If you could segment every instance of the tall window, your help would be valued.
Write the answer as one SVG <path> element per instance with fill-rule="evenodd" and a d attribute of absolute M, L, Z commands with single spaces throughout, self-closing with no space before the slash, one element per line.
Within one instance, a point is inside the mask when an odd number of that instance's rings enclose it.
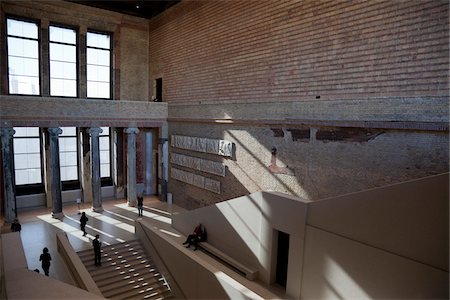
<path fill-rule="evenodd" d="M 76 127 L 61 127 L 63 132 L 59 137 L 60 163 L 61 177 L 61 181 L 78 181 L 78 173 L 77 146 Z"/>
<path fill-rule="evenodd" d="M 15 177 L 16 185 L 25 185 L 42 183 L 41 158 L 39 128 L 35 127 L 14 127 L 15 133 L 13 139 L 14 155 Z"/>
<path fill-rule="evenodd" d="M 111 72 L 111 36 L 107 34 L 103 34 L 87 32 L 87 97 L 92 98 L 111 98 L 110 94 L 111 88 L 110 84 Z"/>
<path fill-rule="evenodd" d="M 7 41 L 8 63 L 9 94 L 15 94 L 40 95 L 39 69 L 39 45 L 38 26 L 35 22 L 24 21 L 8 18 L 7 21 Z"/>
<path fill-rule="evenodd" d="M 54 26 L 49 26 L 49 37 L 50 43 L 49 47 L 50 65 L 50 96 L 58 96 L 77 97 L 77 75 L 76 34 L 76 30 Z"/>
<path fill-rule="evenodd" d="M 107 127 L 102 127 L 103 132 L 100 135 L 99 139 L 100 157 L 100 175 L 102 178 L 111 177 L 110 156 L 110 129 Z"/>

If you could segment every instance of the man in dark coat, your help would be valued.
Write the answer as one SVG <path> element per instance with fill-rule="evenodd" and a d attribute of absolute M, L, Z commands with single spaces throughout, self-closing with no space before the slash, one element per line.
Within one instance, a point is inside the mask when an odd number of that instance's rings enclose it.
<path fill-rule="evenodd" d="M 93 243 L 94 253 L 95 266 L 101 266 L 101 243 L 99 240 L 99 236 L 98 233 L 95 237 L 95 238 L 92 243 Z"/>

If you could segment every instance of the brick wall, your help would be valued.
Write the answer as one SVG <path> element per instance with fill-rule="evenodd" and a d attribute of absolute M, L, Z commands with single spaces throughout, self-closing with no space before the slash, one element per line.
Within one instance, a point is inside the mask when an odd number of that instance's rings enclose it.
<path fill-rule="evenodd" d="M 448 96 L 448 5 L 447 1 L 215 1 L 198 3 L 190 1 L 177 5 L 166 15 L 150 24 L 150 74 L 163 74 L 165 102 L 213 102 L 228 101 L 245 102 L 310 100 L 320 96 L 320 100 L 349 99 L 362 97 L 409 96 Z"/>
<path fill-rule="evenodd" d="M 171 147 L 170 152 L 221 162 L 228 167 L 224 178 L 179 166 L 173 167 L 221 182 L 221 195 L 169 178 L 169 188 L 175 202 L 187 208 L 194 208 L 262 190 L 274 190 L 315 200 L 448 171 L 448 94 L 449 7 L 447 1 L 262 1 L 184 1 L 150 22 L 149 75 L 151 79 L 162 77 L 164 98 L 169 104 L 169 134 L 230 140 L 236 147 L 232 159 Z M 272 148 L 277 148 L 276 167 L 271 166 Z"/>

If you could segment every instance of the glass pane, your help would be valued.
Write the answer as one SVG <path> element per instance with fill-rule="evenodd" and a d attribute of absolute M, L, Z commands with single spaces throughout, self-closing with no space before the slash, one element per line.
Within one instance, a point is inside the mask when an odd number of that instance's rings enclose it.
<path fill-rule="evenodd" d="M 34 137 L 39 137 L 39 128 L 37 127 L 14 127 L 15 132 L 14 137 L 27 137 L 25 136 Z"/>
<path fill-rule="evenodd" d="M 103 163 L 108 163 L 110 162 L 110 158 L 109 151 L 101 151 L 100 154 L 100 163 L 105 164 Z"/>
<path fill-rule="evenodd" d="M 108 150 L 109 152 L 109 137 L 107 136 L 101 136 L 99 139 L 99 146 L 100 150 Z"/>
<path fill-rule="evenodd" d="M 98 53 L 97 49 L 93 49 L 87 48 L 86 59 L 87 57 L 87 64 L 90 65 L 98 65 Z"/>
<path fill-rule="evenodd" d="M 30 139 L 25 139 L 26 141 L 26 147 L 27 153 L 40 153 L 40 143 L 38 138 L 28 138 Z"/>
<path fill-rule="evenodd" d="M 97 71 L 98 81 L 109 82 L 110 80 L 110 69 L 109 67 L 105 67 L 99 66 L 98 68 L 97 66 Z"/>
<path fill-rule="evenodd" d="M 16 170 L 21 169 L 26 169 L 27 167 L 27 154 L 15 154 L 14 157 L 14 162 L 15 168 Z"/>
<path fill-rule="evenodd" d="M 102 131 L 101 135 L 108 135 L 109 137 L 109 132 L 110 128 L 108 127 L 101 127 Z"/>
<path fill-rule="evenodd" d="M 37 39 L 38 37 L 38 27 L 36 23 L 23 21 L 15 20 L 11 19 L 7 19 L 7 33 L 8 35 L 12 35 L 24 37 Z"/>
<path fill-rule="evenodd" d="M 93 65 L 87 65 L 87 80 L 90 81 L 98 81 L 98 77 L 97 66 Z"/>
<path fill-rule="evenodd" d="M 76 80 L 76 63 L 72 63 L 66 62 L 67 63 L 63 63 L 63 67 L 64 73 L 63 78 L 68 79 Z"/>
<path fill-rule="evenodd" d="M 99 98 L 110 98 L 110 87 L 109 83 L 100 83 L 100 82 L 96 84 L 98 84 L 98 88 L 97 95 Z"/>
<path fill-rule="evenodd" d="M 53 78 L 63 78 L 64 70 L 64 63 L 62 62 L 56 61 L 52 61 L 51 59 L 50 64 L 50 77 Z"/>
<path fill-rule="evenodd" d="M 63 60 L 67 62 L 76 62 L 76 48 L 77 47 L 73 46 L 64 45 L 63 48 Z"/>
<path fill-rule="evenodd" d="M 15 170 L 15 177 L 16 185 L 26 184 L 30 183 L 28 181 L 28 174 L 27 170 Z"/>
<path fill-rule="evenodd" d="M 76 31 L 72 29 L 64 28 L 53 26 L 49 26 L 50 34 L 50 41 L 65 43 L 72 44 L 76 44 Z"/>
<path fill-rule="evenodd" d="M 77 153 L 75 152 L 69 152 L 65 153 L 66 167 L 67 166 L 77 166 Z"/>
<path fill-rule="evenodd" d="M 39 70 L 38 61 L 37 59 L 17 57 L 13 56 L 9 56 L 8 59 L 9 74 L 12 75 L 18 75 L 31 76 L 38 77 L 39 75 Z"/>
<path fill-rule="evenodd" d="M 77 180 L 78 178 L 77 171 L 77 167 L 61 167 L 61 180 L 64 181 L 73 180 Z"/>
<path fill-rule="evenodd" d="M 102 164 L 100 167 L 100 176 L 103 177 L 110 177 L 110 165 L 108 164 Z"/>
<path fill-rule="evenodd" d="M 38 41 L 28 40 L 23 39 L 19 38 L 8 37 L 8 55 L 13 56 L 19 56 L 23 57 L 36 58 L 36 60 L 39 56 L 38 47 Z"/>
<path fill-rule="evenodd" d="M 41 183 L 42 182 L 41 177 L 41 170 L 40 168 L 38 169 L 28 169 L 28 184 L 39 183 Z"/>
<path fill-rule="evenodd" d="M 87 40 L 87 46 L 90 47 L 95 47 L 99 48 L 110 49 L 110 36 L 106 34 L 101 34 L 89 32 L 88 31 L 86 36 Z"/>
<path fill-rule="evenodd" d="M 63 61 L 63 56 L 64 58 L 63 51 L 63 45 L 52 43 L 50 43 L 50 60 Z"/>
<path fill-rule="evenodd" d="M 76 136 L 76 127 L 61 127 L 62 131 L 61 135 L 59 136 Z"/>
<path fill-rule="evenodd" d="M 27 168 L 29 169 L 33 168 L 34 169 L 40 169 L 40 154 L 38 153 L 34 154 L 28 154 L 27 157 Z"/>
<path fill-rule="evenodd" d="M 50 82 L 50 94 L 53 96 L 60 96 L 64 95 L 64 84 L 63 79 L 51 79 Z"/>
<path fill-rule="evenodd" d="M 20 94 L 35 95 L 39 95 L 39 77 L 31 77 L 15 75 L 10 75 L 9 78 L 9 90 L 10 94 Z"/>

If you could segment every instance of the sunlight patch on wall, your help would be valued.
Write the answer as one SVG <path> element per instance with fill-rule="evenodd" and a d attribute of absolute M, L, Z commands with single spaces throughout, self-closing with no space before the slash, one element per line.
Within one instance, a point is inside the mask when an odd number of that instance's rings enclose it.
<path fill-rule="evenodd" d="M 226 292 L 230 299 L 243 299 L 241 300 L 254 299 L 262 300 L 264 299 L 235 280 L 226 274 L 220 271 L 219 271 L 214 273 L 214 274 L 224 290 Z"/>
<path fill-rule="evenodd" d="M 372 299 L 358 284 L 336 261 L 326 255 L 324 258 L 323 272 L 325 279 L 330 285 L 328 289 L 323 289 L 322 294 L 326 298 L 331 298 L 340 297 L 340 295 L 348 295 L 350 290 L 352 294 L 351 297 L 355 299 Z M 333 283 L 332 287 L 330 283 Z"/>

